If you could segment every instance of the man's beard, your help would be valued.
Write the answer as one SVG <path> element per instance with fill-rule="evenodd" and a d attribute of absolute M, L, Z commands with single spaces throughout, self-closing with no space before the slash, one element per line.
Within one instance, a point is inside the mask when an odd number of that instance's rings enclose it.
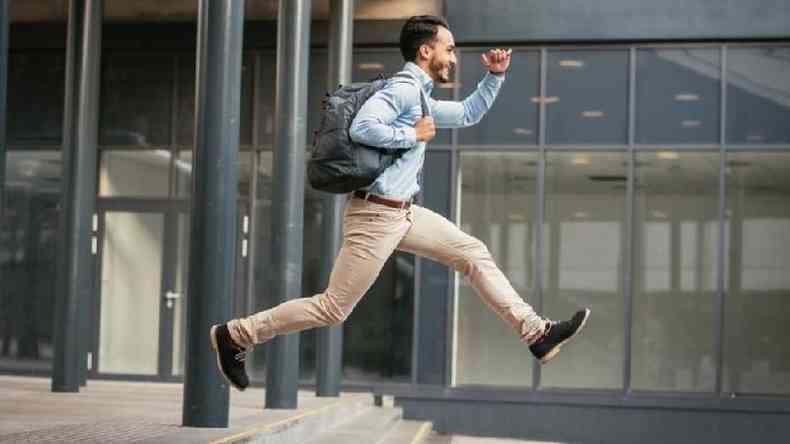
<path fill-rule="evenodd" d="M 432 61 L 429 66 L 433 72 L 439 83 L 450 83 L 449 75 L 452 68 L 450 66 L 447 72 L 447 78 L 442 72 L 444 65 Z"/>

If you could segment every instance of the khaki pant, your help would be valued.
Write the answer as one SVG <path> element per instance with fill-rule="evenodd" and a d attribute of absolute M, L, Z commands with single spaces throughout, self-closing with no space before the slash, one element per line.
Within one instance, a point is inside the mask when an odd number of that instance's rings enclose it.
<path fill-rule="evenodd" d="M 375 281 L 388 258 L 396 249 L 438 261 L 462 273 L 476 292 L 489 307 L 511 326 L 524 343 L 531 344 L 544 331 L 546 322 L 518 295 L 502 272 L 495 264 L 489 251 L 481 241 L 465 233 L 441 215 L 414 204 L 408 209 L 398 209 L 352 197 L 346 207 L 343 226 L 343 243 L 330 277 L 328 288 L 322 294 L 288 301 L 268 310 L 228 322 L 231 338 L 245 348 L 268 341 L 275 336 L 343 322 Z"/>

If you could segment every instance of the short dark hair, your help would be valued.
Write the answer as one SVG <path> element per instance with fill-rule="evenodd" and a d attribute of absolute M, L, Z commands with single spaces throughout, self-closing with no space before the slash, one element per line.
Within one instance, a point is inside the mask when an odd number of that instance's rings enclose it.
<path fill-rule="evenodd" d="M 449 29 L 447 21 L 442 17 L 430 15 L 411 16 L 405 23 L 402 28 L 400 36 L 400 48 L 403 58 L 407 61 L 416 61 L 418 49 L 424 44 L 430 44 L 435 40 L 438 32 L 438 27 L 442 26 Z"/>

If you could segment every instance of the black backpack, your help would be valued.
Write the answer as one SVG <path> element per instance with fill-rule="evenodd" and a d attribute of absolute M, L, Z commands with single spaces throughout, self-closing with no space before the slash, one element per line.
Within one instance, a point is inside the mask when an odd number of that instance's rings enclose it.
<path fill-rule="evenodd" d="M 348 193 L 372 184 L 383 171 L 401 157 L 405 150 L 401 149 L 386 149 L 369 146 L 355 142 L 350 138 L 349 130 L 356 115 L 366 101 L 386 85 L 389 79 L 379 78 L 370 82 L 358 83 L 340 87 L 324 99 L 323 114 L 320 126 L 315 135 L 312 154 L 307 166 L 307 175 L 311 185 L 316 190 L 340 194 Z M 428 109 L 423 90 L 419 86 L 423 117 L 428 115 Z M 407 72 L 402 72 L 393 76 L 417 80 L 414 76 Z"/>

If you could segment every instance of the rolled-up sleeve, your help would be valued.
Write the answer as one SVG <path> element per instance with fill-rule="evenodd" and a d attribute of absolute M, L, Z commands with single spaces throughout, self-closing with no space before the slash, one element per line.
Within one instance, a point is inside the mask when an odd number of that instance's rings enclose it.
<path fill-rule="evenodd" d="M 418 91 L 416 85 L 405 82 L 393 82 L 377 92 L 370 98 L 364 104 L 353 121 L 350 130 L 350 137 L 355 142 L 375 147 L 391 149 L 411 149 L 417 144 L 416 132 L 413 127 L 396 127 L 392 124 L 401 114 L 419 102 Z"/>
<path fill-rule="evenodd" d="M 430 99 L 434 120 L 437 127 L 442 128 L 454 128 L 471 126 L 479 122 L 485 114 L 491 107 L 503 84 L 505 75 L 494 75 L 488 72 L 478 84 L 475 91 L 462 101 L 447 101 Z"/>

